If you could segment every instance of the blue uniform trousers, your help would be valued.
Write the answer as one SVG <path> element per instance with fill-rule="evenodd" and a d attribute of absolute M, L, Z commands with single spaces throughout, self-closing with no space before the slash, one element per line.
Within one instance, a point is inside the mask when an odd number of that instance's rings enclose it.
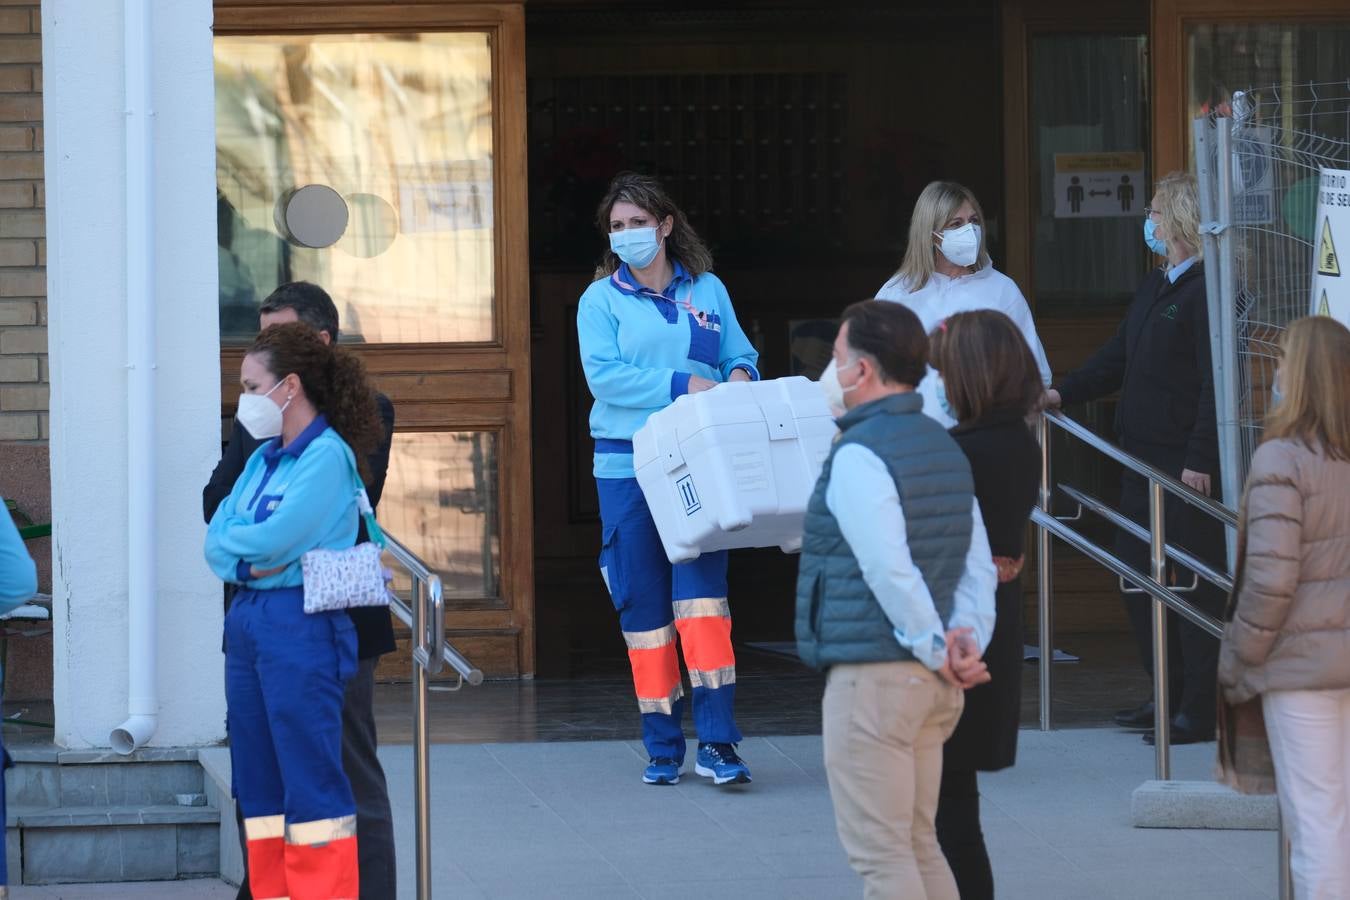
<path fill-rule="evenodd" d="M 254 897 L 324 898 L 355 897 L 359 894 L 354 799 L 342 763 L 342 714 L 345 684 L 356 670 L 356 635 L 349 616 L 343 611 L 305 615 L 301 587 L 259 591 L 245 589 L 236 594 L 226 618 L 226 687 L 234 792 L 242 811 L 248 844 L 250 883 Z"/>
<path fill-rule="evenodd" d="M 666 757 L 682 763 L 686 751 L 681 724 L 684 694 L 678 655 L 682 651 L 692 687 L 694 722 L 700 742 L 735 743 L 742 739 L 734 720 L 735 665 L 727 591 L 727 552 L 707 553 L 690 562 L 673 565 L 667 559 L 655 523 L 636 479 L 597 479 L 604 538 L 600 563 L 627 645 L 643 727 L 643 742 L 651 758 Z"/>

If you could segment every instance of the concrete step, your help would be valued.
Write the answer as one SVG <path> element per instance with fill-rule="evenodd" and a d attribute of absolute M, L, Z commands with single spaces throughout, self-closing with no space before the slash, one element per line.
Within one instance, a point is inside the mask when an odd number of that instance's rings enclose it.
<path fill-rule="evenodd" d="M 1147 828 L 1260 830 L 1278 830 L 1278 809 L 1275 795 L 1241 795 L 1227 786 L 1214 782 L 1149 780 L 1134 789 L 1131 800 L 1131 813 L 1134 827 Z"/>
<path fill-rule="evenodd" d="M 195 749 L 150 749 L 125 757 L 106 751 L 67 751 L 51 746 L 24 746 L 12 752 L 17 764 L 5 774 L 8 796 L 6 850 L 12 884 L 42 884 L 174 879 L 210 876 L 219 872 L 221 819 L 219 808 L 210 803 L 205 775 Z"/>
<path fill-rule="evenodd" d="M 50 747 L 18 747 L 12 752 L 16 765 L 5 774 L 8 804 L 15 807 L 168 806 L 185 802 L 181 798 L 204 795 L 204 775 L 195 750 L 143 750 L 124 758 L 109 751 L 68 751 Z"/>

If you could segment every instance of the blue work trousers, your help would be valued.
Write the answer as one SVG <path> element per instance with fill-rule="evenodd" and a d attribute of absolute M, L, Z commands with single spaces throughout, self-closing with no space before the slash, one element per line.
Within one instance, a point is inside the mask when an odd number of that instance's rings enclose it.
<path fill-rule="evenodd" d="M 673 565 L 668 561 L 655 524 L 636 479 L 597 479 L 603 529 L 600 563 L 627 645 L 642 722 L 644 744 L 649 756 L 683 761 L 686 747 L 681 725 L 684 692 L 678 660 L 682 652 L 692 688 L 694 722 L 700 743 L 736 743 L 742 739 L 734 721 L 735 667 L 727 592 L 727 552 L 706 553 L 694 560 Z"/>
<path fill-rule="evenodd" d="M 250 876 L 254 897 L 356 896 L 355 802 L 342 761 L 342 713 L 345 683 L 357 669 L 355 628 L 345 611 L 305 614 L 301 587 L 258 591 L 245 589 L 237 593 L 226 617 L 226 688 L 234 792 L 242 811 L 249 846 Z"/>

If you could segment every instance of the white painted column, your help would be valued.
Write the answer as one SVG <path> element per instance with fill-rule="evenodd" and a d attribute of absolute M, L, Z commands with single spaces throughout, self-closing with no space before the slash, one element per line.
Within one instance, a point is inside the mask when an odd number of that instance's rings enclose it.
<path fill-rule="evenodd" d="M 192 746 L 219 742 L 224 736 L 220 585 L 203 564 L 201 490 L 220 452 L 214 126 L 211 0 L 154 0 L 149 23 L 153 63 L 153 241 L 155 313 L 155 535 L 128 534 L 128 395 L 125 68 L 122 0 L 42 0 L 51 408 L 51 462 L 54 541 L 54 695 L 57 743 L 71 748 L 108 747 L 109 733 L 128 716 L 128 541 L 153 541 L 157 585 L 158 723 L 151 746 Z"/>

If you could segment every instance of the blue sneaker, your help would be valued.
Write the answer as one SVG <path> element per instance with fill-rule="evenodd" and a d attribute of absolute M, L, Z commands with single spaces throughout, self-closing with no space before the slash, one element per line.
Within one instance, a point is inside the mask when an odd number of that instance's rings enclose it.
<path fill-rule="evenodd" d="M 651 758 L 651 760 L 643 775 L 643 783 L 657 785 L 673 785 L 678 784 L 680 777 L 680 765 L 675 760 L 665 757 Z"/>
<path fill-rule="evenodd" d="M 736 753 L 734 745 L 729 743 L 699 743 L 695 770 L 698 775 L 713 778 L 715 785 L 734 784 L 749 784 L 752 780 L 749 769 Z"/>

